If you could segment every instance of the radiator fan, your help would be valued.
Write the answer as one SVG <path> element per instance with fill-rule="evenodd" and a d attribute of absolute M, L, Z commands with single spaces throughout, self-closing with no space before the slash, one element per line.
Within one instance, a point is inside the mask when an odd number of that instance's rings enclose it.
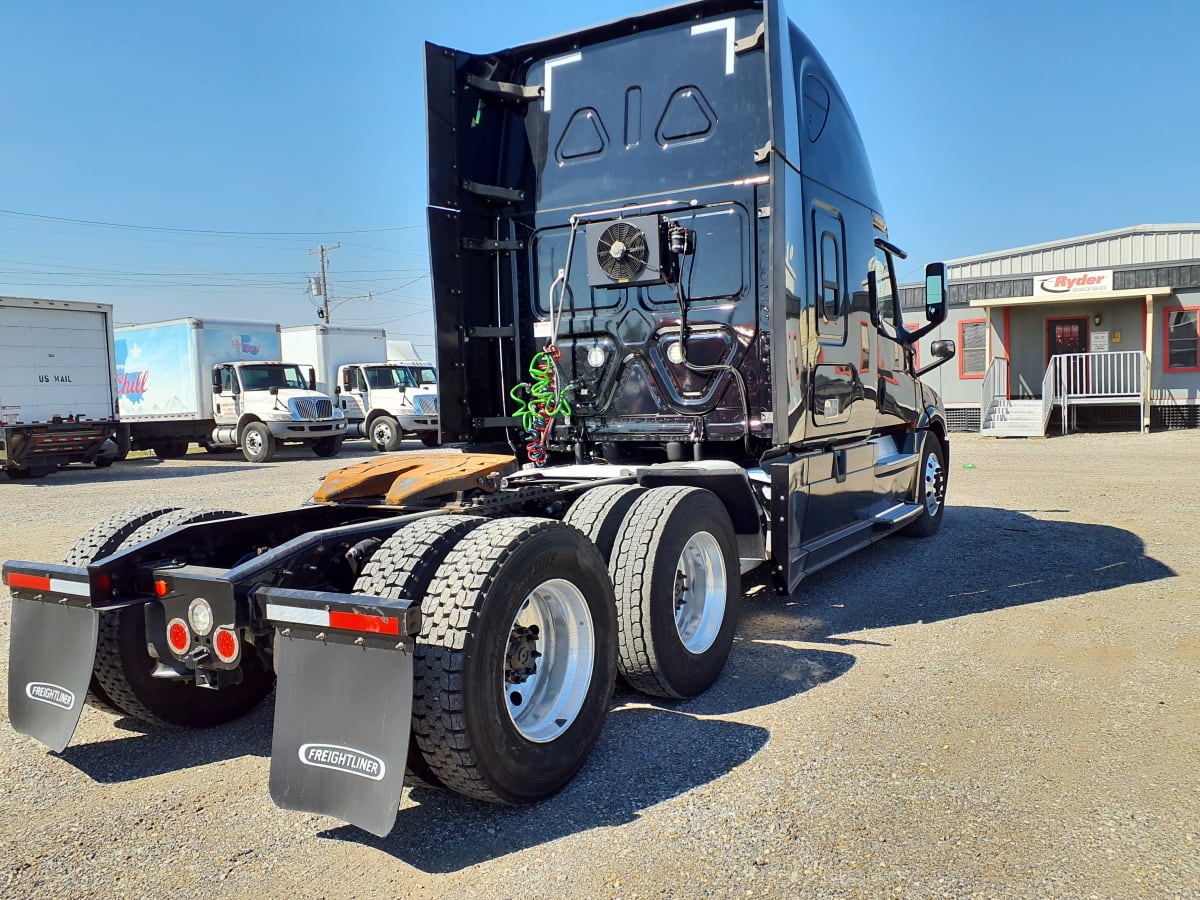
<path fill-rule="evenodd" d="M 637 227 L 625 221 L 618 221 L 611 224 L 603 231 L 596 244 L 596 259 L 603 272 L 610 278 L 619 282 L 627 282 L 637 277 L 647 266 L 649 250 L 645 234 Z"/>

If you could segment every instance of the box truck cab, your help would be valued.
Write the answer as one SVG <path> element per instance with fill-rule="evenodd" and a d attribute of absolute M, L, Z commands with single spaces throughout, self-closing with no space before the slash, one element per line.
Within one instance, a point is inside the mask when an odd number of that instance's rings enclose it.
<path fill-rule="evenodd" d="M 418 437 L 426 446 L 436 446 L 438 439 L 437 392 L 433 369 L 419 361 L 387 361 L 389 344 L 382 328 L 316 324 L 282 328 L 281 335 L 284 354 L 289 358 L 312 366 L 316 372 L 318 389 L 334 396 L 336 404 L 346 418 L 348 437 L 368 437 L 375 448 L 384 451 L 397 450 L 406 435 Z"/>
<path fill-rule="evenodd" d="M 152 449 L 161 459 L 183 456 L 194 441 L 212 452 L 241 448 L 246 459 L 253 462 L 270 461 L 280 443 L 305 443 L 319 456 L 335 456 L 346 434 L 346 420 L 329 395 L 316 390 L 312 371 L 301 364 L 284 362 L 278 323 L 190 318 L 122 327 L 115 330 L 118 383 L 122 405 L 121 430 L 123 449 Z"/>
<path fill-rule="evenodd" d="M 214 426 L 210 443 L 219 448 L 240 447 L 246 459 L 253 462 L 265 462 L 271 459 L 279 445 L 286 443 L 307 443 L 318 456 L 329 457 L 336 455 L 346 434 L 346 419 L 328 396 L 314 389 L 314 377 L 310 368 L 294 363 L 272 361 L 223 363 L 215 366 L 212 373 L 213 414 Z"/>

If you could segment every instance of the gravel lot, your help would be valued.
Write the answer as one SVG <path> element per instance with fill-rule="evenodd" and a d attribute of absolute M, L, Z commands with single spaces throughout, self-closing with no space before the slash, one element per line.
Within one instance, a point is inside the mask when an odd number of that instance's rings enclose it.
<path fill-rule="evenodd" d="M 267 792 L 272 704 L 231 725 L 200 732 L 151 730 L 88 708 L 71 747 L 59 757 L 12 731 L 0 705 L 0 892 L 7 896 L 110 896 L 653 897 L 1048 897 L 1200 896 L 1200 645 L 1196 522 L 1200 519 L 1200 433 L 1180 432 L 1000 441 L 954 436 L 949 507 L 940 535 L 927 541 L 892 538 L 804 582 L 791 599 L 776 598 L 751 574 L 731 663 L 717 686 L 695 701 L 663 704 L 620 689 L 600 745 L 581 775 L 562 794 L 532 809 L 494 808 L 430 789 L 406 791 L 395 829 L 385 840 L 326 818 L 277 810 Z M 131 459 L 106 471 L 79 468 L 38 482 L 0 482 L 0 559 L 57 560 L 84 530 L 114 511 L 153 502 L 264 511 L 295 504 L 310 495 L 322 473 L 370 453 L 353 441 L 335 461 L 294 448 L 269 465 L 251 466 L 237 456 L 194 454 L 182 460 Z M 0 645 L 7 646 L 10 603 L 0 590 Z"/>

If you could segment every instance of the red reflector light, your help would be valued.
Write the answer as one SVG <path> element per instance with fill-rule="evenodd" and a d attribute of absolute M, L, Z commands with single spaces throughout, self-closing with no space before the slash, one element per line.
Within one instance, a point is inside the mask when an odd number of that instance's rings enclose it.
<path fill-rule="evenodd" d="M 102 590 L 109 590 L 111 587 L 111 576 L 105 572 L 99 572 L 94 577 L 95 586 Z"/>
<path fill-rule="evenodd" d="M 183 619 L 175 618 L 167 625 L 167 637 L 169 646 L 174 653 L 181 655 L 185 654 L 190 647 L 191 635 Z"/>
<path fill-rule="evenodd" d="M 342 612 L 331 610 L 329 614 L 329 626 L 332 628 L 384 634 L 399 635 L 399 619 L 395 617 L 386 617 L 354 613 Z"/>
<path fill-rule="evenodd" d="M 47 577 L 26 575 L 18 573 L 9 573 L 8 578 L 8 586 L 14 588 L 21 588 L 50 591 L 50 579 Z"/>
<path fill-rule="evenodd" d="M 155 592 L 158 597 L 165 597 L 169 592 L 169 587 L 165 580 L 158 579 L 154 583 Z"/>
<path fill-rule="evenodd" d="M 225 663 L 231 663 L 237 658 L 239 651 L 239 642 L 235 633 L 228 629 L 218 629 L 214 637 L 213 646 L 218 659 Z"/>

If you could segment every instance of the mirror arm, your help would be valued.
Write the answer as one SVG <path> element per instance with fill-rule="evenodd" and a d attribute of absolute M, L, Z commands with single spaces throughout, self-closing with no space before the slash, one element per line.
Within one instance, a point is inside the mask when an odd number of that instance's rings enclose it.
<path fill-rule="evenodd" d="M 903 260 L 908 258 L 907 253 L 895 245 L 880 237 L 876 237 L 874 242 L 876 247 L 882 249 Z"/>
<path fill-rule="evenodd" d="M 914 376 L 918 378 L 929 372 L 938 368 L 951 360 L 954 356 L 947 357 L 938 359 L 918 369 L 914 372 Z"/>

